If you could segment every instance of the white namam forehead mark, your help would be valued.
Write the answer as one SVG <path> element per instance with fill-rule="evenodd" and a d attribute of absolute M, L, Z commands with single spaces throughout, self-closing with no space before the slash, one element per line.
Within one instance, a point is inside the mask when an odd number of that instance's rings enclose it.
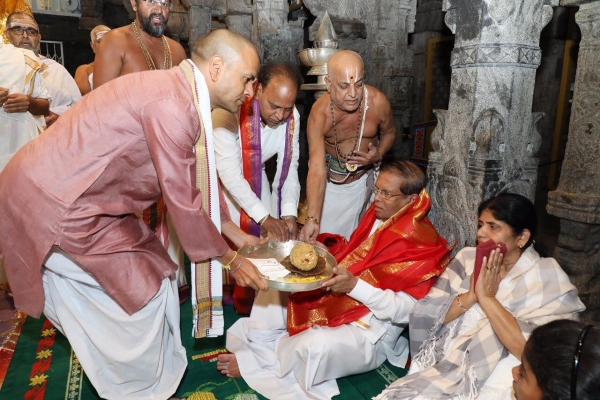
<path fill-rule="evenodd" d="M 25 28 L 33 28 L 39 31 L 39 29 L 37 24 L 33 18 L 29 17 L 26 18 L 22 17 L 14 17 L 11 21 L 8 28 L 12 28 L 18 26 Z"/>
<path fill-rule="evenodd" d="M 345 68 L 341 75 L 340 75 L 342 83 L 346 83 L 353 84 L 356 82 L 361 81 L 363 77 L 363 71 L 357 66 L 350 66 Z"/>
<path fill-rule="evenodd" d="M 95 34 L 96 40 L 99 41 L 100 41 L 103 36 L 109 31 L 107 30 L 102 30 L 104 31 L 100 31 Z"/>

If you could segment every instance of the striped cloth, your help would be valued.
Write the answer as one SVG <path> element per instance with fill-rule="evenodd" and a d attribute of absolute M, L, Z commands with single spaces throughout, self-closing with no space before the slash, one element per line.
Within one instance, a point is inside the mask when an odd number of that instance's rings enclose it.
<path fill-rule="evenodd" d="M 184 61 L 179 65 L 192 89 L 194 101 L 199 117 L 200 125 L 200 134 L 195 147 L 196 157 L 196 172 L 197 186 L 202 196 L 202 205 L 219 231 L 221 227 L 218 186 L 212 130 L 210 97 L 204 77 L 190 59 Z M 212 259 L 198 262 L 192 262 L 191 266 L 192 276 L 192 303 L 194 312 L 193 325 L 193 336 L 197 338 L 221 336 L 224 332 L 224 325 L 222 299 L 222 264 Z M 202 234 L 200 228 L 198 234 Z"/>
<path fill-rule="evenodd" d="M 496 335 L 483 311 L 474 328 L 458 335 L 467 313 L 443 326 L 444 319 L 457 294 L 468 291 L 475 258 L 475 248 L 462 249 L 440 277 L 428 295 L 417 303 L 409 319 L 411 352 L 414 356 L 413 361 L 418 366 L 417 371 L 395 382 L 378 396 L 375 400 L 408 399 L 440 399 L 444 398 L 475 399 L 488 378 L 500 360 L 508 356 L 508 352 Z M 571 284 L 567 275 L 553 258 L 543 258 L 530 246 L 523 253 L 517 262 L 500 283 L 496 298 L 515 318 L 526 338 L 535 327 L 559 318 L 578 319 L 578 313 L 586 309 L 578 297 L 577 289 Z"/>

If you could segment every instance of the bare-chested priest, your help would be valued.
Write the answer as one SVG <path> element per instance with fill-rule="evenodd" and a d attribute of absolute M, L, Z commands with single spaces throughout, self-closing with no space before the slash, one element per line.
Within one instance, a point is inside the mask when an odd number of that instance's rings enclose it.
<path fill-rule="evenodd" d="M 309 149 L 309 169 L 307 181 L 307 214 L 306 221 L 300 235 L 301 240 L 314 243 L 318 234 L 324 232 L 339 234 L 348 238 L 357 226 L 361 211 L 368 201 L 370 190 L 367 190 L 374 180 L 369 178 L 393 144 L 395 137 L 395 128 L 390 104 L 384 94 L 375 88 L 364 83 L 364 67 L 362 58 L 356 52 L 344 50 L 333 54 L 327 64 L 328 74 L 325 78 L 328 92 L 316 101 L 309 116 L 307 130 Z"/>
<path fill-rule="evenodd" d="M 177 42 L 164 35 L 169 15 L 172 4 L 170 0 L 131 0 L 131 4 L 136 14 L 136 19 L 132 24 L 112 30 L 105 34 L 95 56 L 93 87 L 95 88 L 119 76 L 134 72 L 159 69 L 169 69 L 180 64 L 186 57 L 183 47 Z"/>

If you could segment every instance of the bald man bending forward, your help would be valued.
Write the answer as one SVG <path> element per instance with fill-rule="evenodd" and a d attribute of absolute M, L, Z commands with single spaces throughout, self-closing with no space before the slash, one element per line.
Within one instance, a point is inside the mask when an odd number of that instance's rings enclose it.
<path fill-rule="evenodd" d="M 17 308 L 34 317 L 43 313 L 68 339 L 90 380 L 102 398 L 164 400 L 175 392 L 187 366 L 186 352 L 181 343 L 177 288 L 170 276 L 177 268 L 158 239 L 144 223 L 133 215 L 163 196 L 185 250 L 191 260 L 200 261 L 212 258 L 227 264 L 234 256 L 214 224 L 218 212 L 212 189 L 209 205 L 202 200 L 207 191 L 196 188 L 196 171 L 216 181 L 216 171 L 203 164 L 196 169 L 195 145 L 202 131 L 211 136 L 210 109 L 220 107 L 236 112 L 245 97 L 253 96 L 252 84 L 258 68 L 258 57 L 253 45 L 238 35 L 213 31 L 210 35 L 224 47 L 233 42 L 238 43 L 229 59 L 213 53 L 199 56 L 195 48 L 193 58 L 170 70 L 141 72 L 115 79 L 87 95 L 36 140 L 30 142 L 14 156 L 0 175 L 0 251 L 5 259 L 8 278 Z M 240 268 L 234 276 L 239 285 L 267 290 L 257 271 L 249 261 L 238 256 Z"/>

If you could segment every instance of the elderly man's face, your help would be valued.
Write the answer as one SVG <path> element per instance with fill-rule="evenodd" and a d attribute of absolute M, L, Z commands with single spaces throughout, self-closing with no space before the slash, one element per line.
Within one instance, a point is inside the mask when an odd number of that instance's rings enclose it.
<path fill-rule="evenodd" d="M 259 101 L 261 117 L 262 121 L 270 127 L 273 128 L 285 122 L 292 113 L 296 99 L 297 91 L 295 84 L 288 78 L 284 76 L 276 76 L 271 79 L 267 86 L 258 85 L 256 97 Z"/>
<path fill-rule="evenodd" d="M 417 195 L 405 195 L 399 190 L 404 178 L 388 171 L 381 171 L 375 184 L 375 189 L 378 190 L 374 198 L 376 218 L 385 221 L 391 217 L 412 201 L 416 199 Z"/>
<path fill-rule="evenodd" d="M 39 29 L 37 24 L 33 18 L 28 16 L 17 15 L 11 19 L 11 20 L 7 25 L 6 33 L 10 42 L 16 47 L 27 49 L 32 51 L 37 55 L 39 51 L 39 42 L 41 37 L 39 33 Z"/>
<path fill-rule="evenodd" d="M 348 112 L 352 112 L 358 109 L 364 95 L 364 75 L 362 65 L 352 63 L 345 66 L 337 68 L 327 73 L 326 82 L 331 99 L 334 105 L 340 110 Z"/>

